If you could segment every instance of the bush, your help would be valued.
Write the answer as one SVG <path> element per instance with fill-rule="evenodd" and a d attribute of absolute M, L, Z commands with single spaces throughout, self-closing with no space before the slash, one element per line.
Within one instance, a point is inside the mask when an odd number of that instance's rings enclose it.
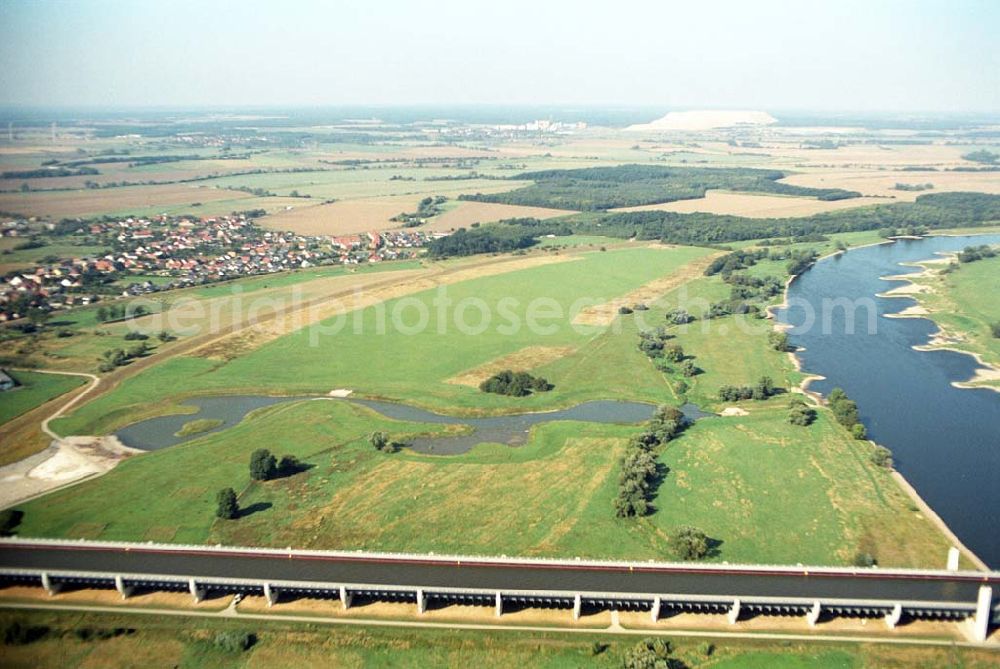
<path fill-rule="evenodd" d="M 1000 338 L 1000 321 L 990 324 L 991 333 L 994 338 Z"/>
<path fill-rule="evenodd" d="M 623 669 L 685 669 L 686 665 L 681 660 L 671 657 L 673 650 L 671 642 L 660 638 L 647 638 L 637 644 L 626 652 L 621 665 Z"/>
<path fill-rule="evenodd" d="M 632 314 L 633 313 L 633 309 L 627 306 L 623 305 L 619 307 L 618 312 L 619 314 L 624 315 Z"/>
<path fill-rule="evenodd" d="M 50 631 L 47 626 L 30 626 L 15 620 L 7 623 L 0 630 L 0 634 L 4 645 L 14 646 L 15 645 L 25 645 L 44 638 Z"/>
<path fill-rule="evenodd" d="M 235 653 L 244 652 L 253 646 L 257 641 L 255 633 L 235 631 L 221 631 L 215 634 L 213 641 L 213 645 L 217 648 L 226 652 Z"/>
<path fill-rule="evenodd" d="M 860 551 L 854 556 L 853 562 L 854 566 L 858 567 L 867 568 L 875 566 L 877 562 L 874 556 L 868 552 Z"/>
<path fill-rule="evenodd" d="M 517 397 L 527 396 L 533 392 L 546 392 L 555 387 L 542 377 L 534 377 L 526 372 L 513 372 L 509 370 L 504 370 L 484 381 L 479 385 L 480 391 Z"/>
<path fill-rule="evenodd" d="M 710 549 L 709 539 L 705 533 L 695 527 L 685 526 L 677 529 L 670 540 L 670 545 L 680 559 L 685 560 L 696 560 L 705 557 L 708 553 Z"/>
<path fill-rule="evenodd" d="M 787 333 L 783 332 L 774 331 L 768 334 L 768 344 L 773 349 L 780 352 L 786 352 L 790 350 L 789 339 Z"/>
<path fill-rule="evenodd" d="M 377 450 L 383 452 L 394 452 L 396 448 L 396 443 L 390 441 L 388 436 L 385 432 L 375 431 L 369 437 L 369 443 Z"/>
<path fill-rule="evenodd" d="M 24 515 L 23 511 L 16 509 L 6 509 L 0 512 L 0 536 L 10 536 L 15 528 L 21 523 Z"/>
<path fill-rule="evenodd" d="M 892 465 L 892 453 L 889 449 L 882 446 L 876 446 L 870 457 L 872 463 L 880 467 L 890 468 Z"/>
<path fill-rule="evenodd" d="M 274 478 L 277 472 L 277 464 L 276 459 L 268 449 L 257 449 L 252 453 L 249 466 L 251 479 L 261 481 L 268 480 Z"/>
<path fill-rule="evenodd" d="M 129 331 L 124 335 L 124 339 L 128 341 L 143 341 L 149 339 L 148 335 L 146 335 L 137 331 Z"/>
<path fill-rule="evenodd" d="M 851 428 L 851 433 L 854 439 L 859 440 L 865 440 L 867 437 L 867 433 L 866 429 L 864 425 L 860 423 L 855 423 Z"/>
<path fill-rule="evenodd" d="M 803 426 L 803 427 L 811 425 L 815 420 L 817 415 L 815 409 L 800 402 L 792 405 L 789 411 L 788 420 L 792 425 Z"/>

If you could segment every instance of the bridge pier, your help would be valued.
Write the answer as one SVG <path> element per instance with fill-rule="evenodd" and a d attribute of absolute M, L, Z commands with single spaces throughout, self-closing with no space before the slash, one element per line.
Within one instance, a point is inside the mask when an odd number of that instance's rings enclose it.
<path fill-rule="evenodd" d="M 194 578 L 190 578 L 188 582 L 188 589 L 195 603 L 199 603 L 203 598 L 206 592 L 202 589 L 199 589 Z"/>
<path fill-rule="evenodd" d="M 727 615 L 727 619 L 729 624 L 735 624 L 739 619 L 740 614 L 741 610 L 741 601 L 737 598 L 734 602 Z"/>
<path fill-rule="evenodd" d="M 350 608 L 352 603 L 352 595 L 345 586 L 340 586 L 339 591 L 339 596 L 342 603 L 343 610 L 346 610 Z"/>
<path fill-rule="evenodd" d="M 578 594 L 574 596 L 573 619 L 578 621 L 581 616 L 582 610 L 582 595 Z"/>
<path fill-rule="evenodd" d="M 427 604 L 427 598 L 423 589 L 418 589 L 416 592 L 416 597 L 417 609 L 419 614 L 424 614 L 426 610 Z"/>
<path fill-rule="evenodd" d="M 653 601 L 653 603 L 650 610 L 650 614 L 652 622 L 657 622 L 659 618 L 662 605 L 662 600 L 660 596 L 656 596 Z"/>
<path fill-rule="evenodd" d="M 60 588 L 60 584 L 53 582 L 47 572 L 42 572 L 40 577 L 42 586 L 51 597 L 57 594 Z"/>
<path fill-rule="evenodd" d="M 807 615 L 807 622 L 810 627 L 815 627 L 819 619 L 821 612 L 821 604 L 817 599 L 814 603 Z"/>
<path fill-rule="evenodd" d="M 959 571 L 959 566 L 960 552 L 958 548 L 953 546 L 949 548 L 947 563 L 946 567 L 948 571 Z"/>
<path fill-rule="evenodd" d="M 119 575 L 115 575 L 115 587 L 121 596 L 123 600 L 128 598 L 132 594 L 133 588 L 125 585 L 123 577 Z"/>
<path fill-rule="evenodd" d="M 972 622 L 972 639 L 978 642 L 985 642 L 988 636 L 991 613 L 992 597 L 992 587 L 984 585 L 979 588 L 975 616 Z"/>
<path fill-rule="evenodd" d="M 902 605 L 897 602 L 890 613 L 886 614 L 885 619 L 886 624 L 889 630 L 894 630 L 900 622 L 902 615 Z"/>
<path fill-rule="evenodd" d="M 272 607 L 278 600 L 279 595 L 277 590 L 272 588 L 269 583 L 263 583 L 263 592 L 267 602 L 267 607 Z"/>
<path fill-rule="evenodd" d="M 495 595 L 495 617 L 500 618 L 503 612 L 503 603 L 501 591 L 497 591 Z"/>

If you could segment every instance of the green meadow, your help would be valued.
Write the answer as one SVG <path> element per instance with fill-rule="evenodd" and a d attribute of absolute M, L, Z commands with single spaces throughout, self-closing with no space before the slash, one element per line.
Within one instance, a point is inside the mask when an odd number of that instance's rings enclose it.
<path fill-rule="evenodd" d="M 14 389 L 0 392 L 0 424 L 5 423 L 15 417 L 32 409 L 85 383 L 86 379 L 80 377 L 48 374 L 21 370 L 15 371 L 7 370 L 8 375 L 17 381 L 20 385 Z"/>
<path fill-rule="evenodd" d="M 590 298 L 589 304 L 602 303 L 664 276 L 709 253 L 706 249 L 688 247 L 672 249 L 637 248 L 588 253 L 567 260 L 503 274 L 472 279 L 445 287 L 451 306 L 441 309 L 438 288 L 389 301 L 286 335 L 227 362 L 185 356 L 171 359 L 125 382 L 120 387 L 58 421 L 57 430 L 77 434 L 107 430 L 126 422 L 130 406 L 147 407 L 152 402 L 164 403 L 165 395 L 250 392 L 278 394 L 327 392 L 334 388 L 352 388 L 359 394 L 405 401 L 434 408 L 478 412 L 514 412 L 565 405 L 584 399 L 613 398 L 665 401 L 673 397 L 665 381 L 635 348 L 635 334 L 603 327 L 573 328 L 571 314 L 577 298 Z M 521 399 L 485 394 L 472 387 L 447 382 L 452 377 L 530 346 L 565 347 L 577 351 L 567 357 L 570 377 L 553 379 L 555 390 Z M 597 345 L 611 357 L 591 355 Z M 610 387 L 600 381 L 609 378 L 615 383 Z"/>

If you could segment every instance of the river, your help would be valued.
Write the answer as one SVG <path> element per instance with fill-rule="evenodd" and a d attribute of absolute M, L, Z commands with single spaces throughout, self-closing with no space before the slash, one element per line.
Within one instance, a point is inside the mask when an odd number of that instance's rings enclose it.
<path fill-rule="evenodd" d="M 788 307 L 776 312 L 777 319 L 794 327 L 789 331 L 791 343 L 801 349 L 798 354 L 804 371 L 826 377 L 812 382 L 809 389 L 825 394 L 839 386 L 857 403 L 870 438 L 892 450 L 896 469 L 902 474 L 967 547 L 993 568 L 1000 566 L 1000 393 L 989 389 L 957 389 L 951 383 L 970 379 L 980 366 L 970 355 L 949 351 L 918 351 L 912 347 L 926 344 L 938 329 L 926 318 L 885 318 L 916 303 L 910 298 L 876 296 L 902 283 L 880 277 L 917 272 L 921 269 L 899 264 L 931 259 L 939 252 L 956 251 L 970 245 L 1000 243 L 1000 234 L 957 237 L 935 237 L 860 248 L 819 261 L 788 287 Z M 855 310 L 854 334 L 850 333 L 846 309 L 827 309 L 830 318 L 823 319 L 824 306 L 844 298 L 860 305 Z M 874 310 L 870 320 L 866 304 Z M 810 326 L 810 312 L 817 317 Z"/>

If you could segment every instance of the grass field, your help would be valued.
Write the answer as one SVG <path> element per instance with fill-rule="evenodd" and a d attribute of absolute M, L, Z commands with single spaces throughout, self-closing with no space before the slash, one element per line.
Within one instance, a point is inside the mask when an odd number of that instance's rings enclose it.
<path fill-rule="evenodd" d="M 353 404 L 335 401 L 308 401 L 271 407 L 231 429 L 128 460 L 103 477 L 24 505 L 21 535 L 328 548 L 647 559 L 673 559 L 667 540 L 678 525 L 696 524 L 720 542 L 715 559 L 735 562 L 849 564 L 860 549 L 876 555 L 882 565 L 936 565 L 947 550 L 947 542 L 914 510 L 886 472 L 875 468 L 867 460 L 868 443 L 854 441 L 824 412 L 811 428 L 790 427 L 785 420 L 786 399 L 776 398 L 743 417 L 704 419 L 662 452 L 661 461 L 670 469 L 655 499 L 656 513 L 634 522 L 616 519 L 611 508 L 617 485 L 617 460 L 635 427 L 566 422 L 536 426 L 529 444 L 518 448 L 484 444 L 461 456 L 425 456 L 405 451 L 388 456 L 373 450 L 364 437 L 372 430 L 386 430 L 394 440 L 440 428 L 389 421 Z M 250 482 L 247 465 L 250 453 L 260 446 L 295 455 L 312 468 L 293 476 L 263 483 Z M 245 516 L 233 521 L 214 520 L 214 492 L 228 485 L 238 490 Z"/>
<path fill-rule="evenodd" d="M 938 336 L 943 345 L 978 354 L 987 363 L 1000 368 L 1000 339 L 992 335 L 990 324 L 1000 323 L 1000 256 L 960 265 L 955 271 L 944 274 L 937 273 L 927 278 L 918 278 L 917 282 L 930 288 L 929 292 L 914 294 L 914 298 L 930 312 L 928 316 L 942 329 Z"/>
<path fill-rule="evenodd" d="M 79 433 L 107 429 L 115 415 L 120 420 L 130 406 L 164 400 L 164 387 L 176 388 L 178 393 L 213 392 L 327 393 L 331 388 L 350 388 L 367 395 L 387 397 L 433 407 L 474 411 L 521 411 L 564 405 L 584 399 L 626 397 L 656 401 L 673 398 L 664 380 L 637 352 L 633 336 L 611 337 L 605 349 L 613 358 L 584 357 L 577 363 L 578 379 L 551 379 L 557 386 L 552 392 L 525 398 L 508 398 L 449 383 L 447 379 L 532 345 L 585 347 L 603 332 L 603 327 L 580 331 L 572 326 L 571 306 L 582 296 L 598 304 L 675 270 L 709 252 L 705 249 L 687 248 L 667 249 L 633 248 L 587 253 L 575 259 L 462 282 L 446 287 L 453 306 L 439 319 L 438 290 L 428 290 L 359 311 L 342 319 L 342 329 L 331 335 L 307 328 L 276 339 L 225 363 L 205 358 L 178 358 L 165 362 L 58 422 L 58 429 Z M 479 332 L 481 313 L 475 305 L 465 310 L 462 319 L 471 329 L 461 330 L 454 319 L 461 304 L 481 298 L 492 316 L 487 328 Z M 422 309 L 427 313 L 428 326 L 414 333 Z M 617 377 L 614 387 L 606 387 L 593 380 Z M 443 346 L 450 352 L 446 357 L 438 354 Z"/>
<path fill-rule="evenodd" d="M 80 377 L 48 374 L 26 371 L 7 371 L 8 374 L 21 385 L 14 389 L 0 393 L 0 425 L 23 413 L 28 411 L 85 383 L 85 379 Z"/>
<path fill-rule="evenodd" d="M 625 653 L 641 638 L 612 635 L 545 632 L 485 631 L 308 625 L 279 621 L 236 621 L 109 613 L 4 611 L 0 615 L 2 626 L 16 621 L 25 626 L 50 628 L 45 638 L 23 646 L 4 646 L 4 666 L 14 669 L 54 669 L 68 666 L 137 668 L 180 667 L 195 669 L 242 667 L 249 669 L 389 666 L 403 668 L 472 666 L 483 667 L 540 667 L 552 669 L 620 667 Z M 995 666 L 995 653 L 987 649 L 899 647 L 875 644 L 802 643 L 786 641 L 671 638 L 675 656 L 694 669 L 935 669 L 943 666 L 979 669 Z M 215 633 L 230 630 L 256 633 L 258 642 L 245 653 L 226 653 L 213 645 Z M 133 631 L 110 639 L 80 640 L 75 631 L 86 628 L 93 630 L 127 629 Z M 713 647 L 710 656 L 704 651 L 709 644 Z M 595 641 L 602 650 L 594 655 Z"/>

